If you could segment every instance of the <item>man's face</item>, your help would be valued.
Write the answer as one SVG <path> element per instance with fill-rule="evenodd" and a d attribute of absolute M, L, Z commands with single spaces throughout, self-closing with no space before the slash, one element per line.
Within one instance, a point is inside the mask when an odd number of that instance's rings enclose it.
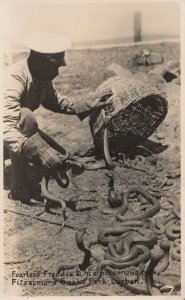
<path fill-rule="evenodd" d="M 66 66 L 65 56 L 65 52 L 60 52 L 62 53 L 52 54 L 46 54 L 45 57 L 58 68 L 62 66 Z"/>
<path fill-rule="evenodd" d="M 66 66 L 65 56 L 65 52 L 61 52 L 56 54 L 43 54 L 35 52 L 33 52 L 31 60 L 33 70 L 36 73 L 41 77 L 46 79 L 47 80 L 53 80 L 59 73 L 59 68 L 62 66 Z"/>
<path fill-rule="evenodd" d="M 48 76 L 50 79 L 54 79 L 59 73 L 59 68 L 67 65 L 65 59 L 65 52 L 60 52 L 62 53 L 52 54 L 45 54 L 46 62 L 46 67 L 48 72 Z"/>

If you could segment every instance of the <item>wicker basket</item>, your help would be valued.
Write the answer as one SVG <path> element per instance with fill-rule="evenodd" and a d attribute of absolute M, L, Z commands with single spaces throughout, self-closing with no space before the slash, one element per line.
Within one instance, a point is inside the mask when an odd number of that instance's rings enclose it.
<path fill-rule="evenodd" d="M 98 112 L 91 113 L 89 122 L 94 142 L 95 148 L 102 148 L 104 128 L 108 128 L 109 143 L 111 147 L 118 146 L 123 142 L 128 144 L 129 146 L 139 140 L 150 136 L 163 120 L 167 114 L 168 106 L 167 101 L 157 88 L 151 86 L 141 81 L 133 79 L 134 78 L 124 79 L 119 77 L 115 77 L 109 79 L 99 86 L 95 93 L 94 98 L 95 99 L 99 96 L 111 90 L 113 94 L 110 99 L 112 100 L 110 105 Z"/>

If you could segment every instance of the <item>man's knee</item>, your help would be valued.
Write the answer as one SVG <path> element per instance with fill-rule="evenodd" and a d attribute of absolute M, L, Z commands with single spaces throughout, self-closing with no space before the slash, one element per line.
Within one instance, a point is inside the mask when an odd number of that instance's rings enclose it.
<path fill-rule="evenodd" d="M 38 131 L 38 124 L 36 119 L 32 111 L 29 109 L 25 107 L 24 106 L 21 110 L 19 125 L 21 131 L 28 137 L 32 136 L 34 134 Z"/>

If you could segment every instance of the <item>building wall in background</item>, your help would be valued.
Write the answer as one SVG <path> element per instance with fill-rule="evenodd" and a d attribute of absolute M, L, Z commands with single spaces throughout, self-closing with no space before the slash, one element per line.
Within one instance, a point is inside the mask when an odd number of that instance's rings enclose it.
<path fill-rule="evenodd" d="M 142 21 L 142 36 L 165 37 L 179 37 L 180 33 L 180 7 L 178 2 L 156 2 L 147 3 L 140 2 L 132 3 L 134 2 L 126 3 L 122 2 L 98 3 L 57 3 L 53 2 L 45 3 L 13 3 L 4 5 L 3 20 L 2 32 L 4 39 L 9 44 L 14 46 L 20 46 L 25 35 L 30 32 L 39 31 L 57 32 L 70 37 L 75 45 L 89 41 L 93 43 L 104 40 L 118 39 L 123 42 L 133 38 L 134 11 L 141 11 Z"/>

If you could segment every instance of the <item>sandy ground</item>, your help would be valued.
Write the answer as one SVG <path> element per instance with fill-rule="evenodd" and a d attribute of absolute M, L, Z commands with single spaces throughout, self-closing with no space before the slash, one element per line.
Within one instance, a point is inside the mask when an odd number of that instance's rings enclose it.
<path fill-rule="evenodd" d="M 75 177 L 66 189 L 59 188 L 55 182 L 51 180 L 50 187 L 54 194 L 63 198 L 67 202 L 66 225 L 76 226 L 76 230 L 65 226 L 61 232 L 60 227 L 30 218 L 8 212 L 4 214 L 4 233 L 5 237 L 4 246 L 5 260 L 9 261 L 32 256 L 31 260 L 18 264 L 5 264 L 5 292 L 10 295 L 66 295 L 131 295 L 133 294 L 118 284 L 114 284 L 108 275 L 103 275 L 103 279 L 87 288 L 71 291 L 72 287 L 70 284 L 53 284 L 52 275 L 60 262 L 75 263 L 83 261 L 83 253 L 78 248 L 75 241 L 75 231 L 86 228 L 85 240 L 96 240 L 99 230 L 118 224 L 115 217 L 116 208 L 112 209 L 113 214 L 103 214 L 101 209 L 110 209 L 108 201 L 108 180 L 105 169 L 93 171 L 86 171 Z M 56 86 L 59 91 L 70 96 L 74 96 L 79 102 L 93 96 L 95 88 L 105 79 L 106 66 L 113 62 L 128 67 L 128 61 L 135 52 L 147 47 L 141 46 L 134 47 L 93 50 L 70 51 L 67 58 L 70 64 L 56 80 Z M 155 145 L 152 150 L 155 154 L 158 164 L 165 173 L 180 174 L 180 85 L 172 81 L 168 83 L 155 83 L 167 96 L 169 107 L 167 117 L 149 139 L 148 145 Z M 60 115 L 40 108 L 35 113 L 40 127 L 65 147 L 68 151 L 81 155 L 89 150 L 93 151 L 93 142 L 87 119 L 82 122 L 75 116 Z M 115 178 L 115 189 L 123 191 L 132 185 L 139 184 L 146 188 L 151 187 L 151 178 L 145 173 L 121 166 L 116 161 Z M 171 59 L 179 59 L 179 44 L 160 44 L 151 46 L 153 50 L 163 53 L 165 62 Z M 43 207 L 32 207 L 7 199 L 8 190 L 5 190 L 5 208 L 33 215 L 43 210 Z M 160 200 L 161 202 L 170 199 L 176 202 L 180 201 L 180 178 L 173 178 L 170 186 L 160 190 L 165 194 Z M 175 260 L 170 257 L 170 263 L 168 269 L 180 273 L 180 262 Z M 101 258 L 105 249 L 98 244 L 92 247 L 95 254 Z M 147 72 L 154 67 L 146 67 L 142 66 L 132 68 L 132 73 Z M 146 159 L 146 165 L 154 171 L 156 167 L 152 162 L 150 155 Z M 44 213 L 43 217 L 49 220 L 55 220 L 59 217 Z M 24 285 L 25 281 L 43 282 L 34 286 L 33 284 Z M 166 284 L 173 285 L 173 277 L 168 276 Z M 93 259 L 91 269 L 95 271 L 97 264 Z M 140 279 L 140 286 L 145 287 L 144 279 Z M 162 237 L 158 236 L 159 242 Z M 171 241 L 171 246 L 175 243 Z M 177 290 L 176 294 L 181 293 Z"/>

